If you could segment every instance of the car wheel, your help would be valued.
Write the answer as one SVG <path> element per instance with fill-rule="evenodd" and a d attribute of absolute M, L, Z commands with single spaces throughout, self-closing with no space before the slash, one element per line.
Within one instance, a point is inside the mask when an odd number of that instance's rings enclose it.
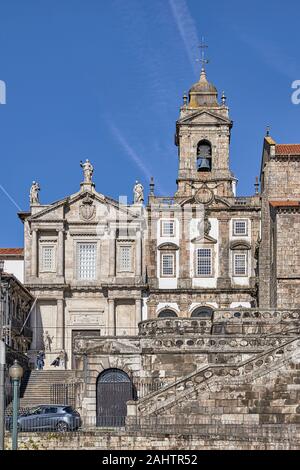
<path fill-rule="evenodd" d="M 58 423 L 56 429 L 58 430 L 56 431 L 62 432 L 66 432 L 70 429 L 69 428 L 68 424 L 62 421 Z"/>

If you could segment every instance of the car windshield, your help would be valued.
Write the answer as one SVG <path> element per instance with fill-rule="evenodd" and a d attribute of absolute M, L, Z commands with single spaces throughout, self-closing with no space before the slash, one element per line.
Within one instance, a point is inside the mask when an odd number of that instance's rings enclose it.
<path fill-rule="evenodd" d="M 38 408 L 34 408 L 30 410 L 28 414 L 39 414 L 43 411 L 42 410 L 39 406 Z"/>
<path fill-rule="evenodd" d="M 74 411 L 72 407 L 71 406 L 67 406 L 63 408 L 64 412 L 69 413 L 73 413 Z"/>

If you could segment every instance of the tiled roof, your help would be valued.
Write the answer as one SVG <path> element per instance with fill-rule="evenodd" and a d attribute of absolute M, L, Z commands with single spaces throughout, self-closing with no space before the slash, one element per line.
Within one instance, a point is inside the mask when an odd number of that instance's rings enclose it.
<path fill-rule="evenodd" d="M 294 200 L 279 200 L 275 201 L 270 201 L 270 205 L 273 207 L 297 207 L 300 205 L 300 201 Z"/>
<path fill-rule="evenodd" d="M 24 253 L 24 249 L 22 248 L 0 248 L 0 255 L 23 255 Z"/>
<path fill-rule="evenodd" d="M 277 144 L 275 149 L 275 153 L 278 155 L 300 155 L 300 144 Z"/>

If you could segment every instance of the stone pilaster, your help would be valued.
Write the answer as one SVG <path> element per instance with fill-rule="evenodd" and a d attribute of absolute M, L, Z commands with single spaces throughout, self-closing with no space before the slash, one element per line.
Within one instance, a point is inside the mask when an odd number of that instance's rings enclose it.
<path fill-rule="evenodd" d="M 59 351 L 64 350 L 64 299 L 57 299 L 57 308 L 56 329 L 56 349 Z"/>
<path fill-rule="evenodd" d="M 142 320 L 142 299 L 137 299 L 135 300 L 135 304 L 136 322 L 136 334 L 138 330 L 138 325 Z"/>
<path fill-rule="evenodd" d="M 58 241 L 57 248 L 58 246 L 57 253 L 57 275 L 63 277 L 64 275 L 64 231 L 63 229 L 59 229 L 58 232 Z"/>
<path fill-rule="evenodd" d="M 116 230 L 111 229 L 110 232 L 109 237 L 109 255 L 110 259 L 109 268 L 109 276 L 114 277 L 116 273 Z"/>
<path fill-rule="evenodd" d="M 141 234 L 140 230 L 137 230 L 136 234 L 135 249 L 135 275 L 138 277 L 140 277 L 142 273 L 142 241 Z"/>
<path fill-rule="evenodd" d="M 32 232 L 32 250 L 31 269 L 31 273 L 33 277 L 37 277 L 38 273 L 38 231 L 37 229 L 33 229 Z"/>
<path fill-rule="evenodd" d="M 217 288 L 231 288 L 231 280 L 229 274 L 230 269 L 229 268 L 230 257 L 229 236 L 229 218 L 220 218 L 219 221 L 218 253 L 219 275 L 217 281 Z"/>
<path fill-rule="evenodd" d="M 113 299 L 108 299 L 108 335 L 111 336 L 115 336 L 116 334 L 116 327 L 115 308 L 115 300 Z"/>

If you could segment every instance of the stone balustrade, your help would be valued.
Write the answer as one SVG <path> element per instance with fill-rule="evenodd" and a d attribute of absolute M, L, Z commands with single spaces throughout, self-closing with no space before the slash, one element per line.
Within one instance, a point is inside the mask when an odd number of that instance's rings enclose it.
<path fill-rule="evenodd" d="M 256 335 L 276 333 L 287 334 L 292 333 L 296 333 L 300 326 L 300 309 L 291 310 L 243 309 L 216 309 L 211 319 L 196 317 L 159 318 L 146 320 L 139 324 L 139 335 L 142 337 L 156 337 L 162 335 L 185 335 L 189 334 L 206 335 L 238 335 L 251 334 Z"/>

